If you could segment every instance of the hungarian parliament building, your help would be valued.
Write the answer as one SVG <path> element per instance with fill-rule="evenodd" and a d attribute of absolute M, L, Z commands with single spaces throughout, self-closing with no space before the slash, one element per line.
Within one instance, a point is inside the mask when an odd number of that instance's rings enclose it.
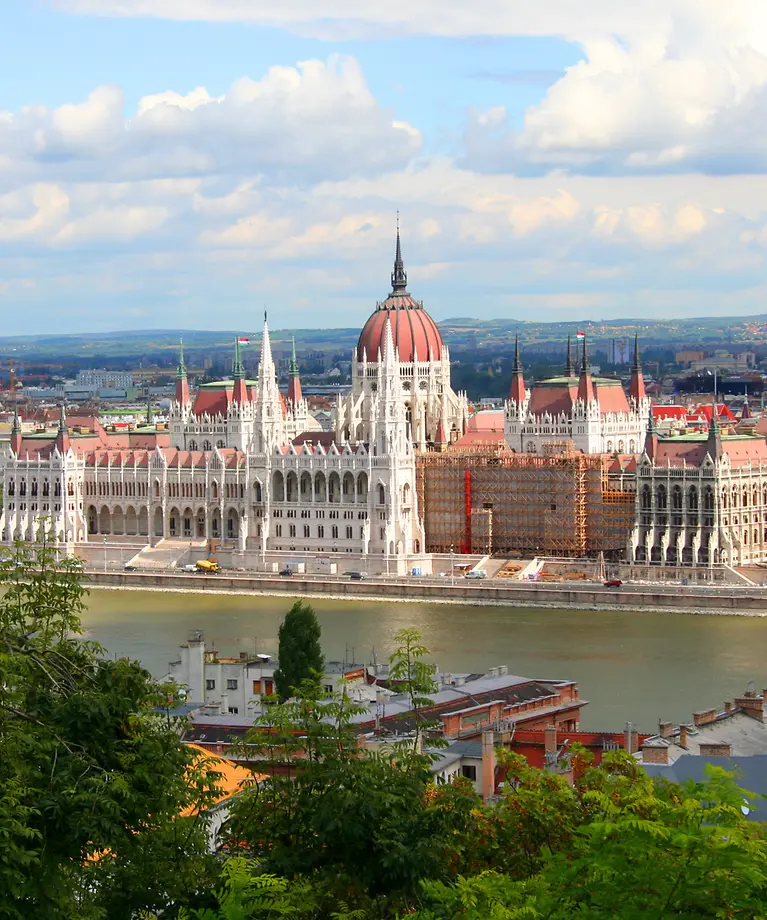
<path fill-rule="evenodd" d="M 354 355 L 352 391 L 335 405 L 333 431 L 323 432 L 309 413 L 294 357 L 287 394 L 280 393 L 265 316 L 257 380 L 246 379 L 238 341 L 235 345 L 232 379 L 202 385 L 192 399 L 182 350 L 167 428 L 149 425 L 119 434 L 107 432 L 91 418 L 80 427 L 62 411 L 57 431 L 25 432 L 15 416 L 9 449 L 2 459 L 3 502 L 0 529 L 3 542 L 38 539 L 43 530 L 67 550 L 106 537 L 221 541 L 232 545 L 241 553 L 329 551 L 414 557 L 424 552 L 424 533 L 416 502 L 416 449 L 457 438 L 466 429 L 468 400 L 450 388 L 450 356 L 435 322 L 408 291 L 398 232 L 391 293 L 375 309 L 362 330 Z"/>
<path fill-rule="evenodd" d="M 0 539 L 5 543 L 49 537 L 67 554 L 95 544 L 192 545 L 213 547 L 233 565 L 254 567 L 271 553 L 348 553 L 368 558 L 369 569 L 381 569 L 381 555 L 399 572 L 420 558 L 428 572 L 430 539 L 418 500 L 417 469 L 424 456 L 473 452 L 481 465 L 483 451 L 502 450 L 507 457 L 547 457 L 565 448 L 572 455 L 602 455 L 605 472 L 617 467 L 632 502 L 619 554 L 630 562 L 670 565 L 738 564 L 767 558 L 767 448 L 764 438 L 720 429 L 715 412 L 708 431 L 659 436 L 645 389 L 637 340 L 627 393 L 618 379 L 592 376 L 585 338 L 575 356 L 569 344 L 563 374 L 526 387 L 517 343 L 509 397 L 498 419 L 496 443 L 485 442 L 465 396 L 451 387 L 450 356 L 436 323 L 408 290 L 398 230 L 390 291 L 366 321 L 353 354 L 351 390 L 335 402 L 332 430 L 323 431 L 308 410 L 294 352 L 286 394 L 280 392 L 265 315 L 257 379 L 247 378 L 236 340 L 231 378 L 198 386 L 193 398 L 181 349 L 174 397 L 165 424 L 148 423 L 125 431 L 107 430 L 94 418 L 67 417 L 62 406 L 58 427 L 29 430 L 15 413 L 9 447 L 0 456 Z M 467 516 L 461 500 L 443 516 L 459 523 Z M 510 495 L 508 489 L 497 497 L 501 512 Z M 557 509 L 555 497 L 548 496 L 546 508 Z"/>

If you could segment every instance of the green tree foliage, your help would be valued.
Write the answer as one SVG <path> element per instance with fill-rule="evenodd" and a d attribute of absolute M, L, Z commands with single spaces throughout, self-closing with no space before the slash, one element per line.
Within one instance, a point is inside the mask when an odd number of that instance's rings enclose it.
<path fill-rule="evenodd" d="M 387 744 L 380 749 L 361 752 L 353 726 L 354 717 L 365 710 L 346 696 L 318 697 L 315 682 L 307 680 L 289 701 L 269 707 L 248 738 L 246 748 L 268 775 L 256 787 L 237 798 L 229 826 L 232 844 L 249 853 L 261 871 L 283 878 L 311 880 L 319 907 L 316 916 L 329 917 L 332 911 L 372 911 L 374 917 L 398 904 L 405 907 L 416 896 L 422 878 L 450 878 L 453 853 L 477 800 L 466 782 L 437 789 L 431 782 L 430 759 L 411 745 Z M 397 651 L 391 667 L 411 686 L 413 697 L 423 703 L 422 692 L 431 686 L 431 671 L 424 677 L 419 664 L 422 654 L 417 632 L 408 630 L 405 646 Z"/>
<path fill-rule="evenodd" d="M 131 918 L 141 909 L 166 907 L 195 893 L 211 871 L 205 822 L 199 811 L 210 800 L 215 777 L 196 764 L 192 750 L 180 744 L 176 721 L 158 716 L 156 708 L 163 699 L 159 688 L 136 662 L 104 660 L 97 646 L 79 637 L 83 601 L 82 570 L 76 560 L 57 561 L 45 544 L 33 550 L 22 546 L 0 558 L 0 918 Z M 178 817 L 183 808 L 194 812 L 186 818 Z"/>
<path fill-rule="evenodd" d="M 321 630 L 313 608 L 299 600 L 295 602 L 279 628 L 279 648 L 278 655 L 279 667 L 274 676 L 278 696 L 281 701 L 288 700 L 306 679 L 320 680 L 324 669 L 324 660 L 320 644 Z"/>

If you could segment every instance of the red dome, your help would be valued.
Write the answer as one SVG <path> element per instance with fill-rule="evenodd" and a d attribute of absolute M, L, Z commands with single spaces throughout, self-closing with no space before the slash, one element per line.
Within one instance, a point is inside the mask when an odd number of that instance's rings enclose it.
<path fill-rule="evenodd" d="M 385 325 L 387 316 L 390 322 L 394 346 L 398 349 L 400 362 L 427 362 L 431 356 L 435 360 L 440 360 L 442 355 L 442 340 L 437 325 L 427 312 L 408 294 L 393 294 L 377 307 L 366 323 L 360 335 L 357 348 L 357 360 L 362 360 L 364 351 L 368 361 L 377 362 L 379 349 L 383 354 Z"/>

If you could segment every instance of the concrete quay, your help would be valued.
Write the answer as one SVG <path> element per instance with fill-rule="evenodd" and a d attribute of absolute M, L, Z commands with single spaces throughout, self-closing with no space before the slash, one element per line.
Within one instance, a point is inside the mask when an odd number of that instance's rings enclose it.
<path fill-rule="evenodd" d="M 94 587 L 179 591 L 191 593 L 225 593 L 345 598 L 372 601 L 455 603 L 471 605 L 571 607 L 640 610 L 659 610 L 683 613 L 723 615 L 767 616 L 767 587 L 730 586 L 628 585 L 610 589 L 598 584 L 530 583 L 495 583 L 492 579 L 469 582 L 456 577 L 454 585 L 444 578 L 368 578 L 359 582 L 342 577 L 312 576 L 277 577 L 270 575 L 247 573 L 206 575 L 160 572 L 92 571 L 88 572 L 88 583 Z"/>

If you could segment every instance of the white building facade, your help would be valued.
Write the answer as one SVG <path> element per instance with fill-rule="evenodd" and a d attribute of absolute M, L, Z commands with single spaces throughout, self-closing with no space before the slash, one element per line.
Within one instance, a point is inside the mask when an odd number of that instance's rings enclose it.
<path fill-rule="evenodd" d="M 231 379 L 201 386 L 192 400 L 182 353 L 177 376 L 176 396 L 163 433 L 148 428 L 123 441 L 69 426 L 62 410 L 58 433 L 23 433 L 16 418 L 8 447 L 0 461 L 3 498 L 0 526 L 2 543 L 37 539 L 44 530 L 67 552 L 94 541 L 214 541 L 240 554 L 265 554 L 269 552 L 382 554 L 405 558 L 422 553 L 425 542 L 416 497 L 415 440 L 448 440 L 450 432 L 462 432 L 467 414 L 466 397 L 454 394 L 449 385 L 449 358 L 437 331 L 430 350 L 421 355 L 419 335 L 407 339 L 405 329 L 437 329 L 420 304 L 379 306 L 366 325 L 351 396 L 339 402 L 333 432 L 321 432 L 301 394 L 294 366 L 287 399 L 279 392 L 266 318 L 257 381 L 246 381 L 237 342 Z M 404 277 L 398 235 L 392 297 L 397 296 Z"/>
<path fill-rule="evenodd" d="M 572 441 L 576 449 L 588 454 L 602 453 L 635 454 L 641 451 L 652 403 L 646 394 L 639 355 L 639 343 L 635 339 L 635 351 L 628 397 L 617 379 L 592 377 L 585 338 L 579 372 L 575 370 L 569 338 L 564 376 L 538 381 L 532 390 L 526 389 L 517 341 L 510 397 L 505 406 L 504 439 L 511 448 L 522 453 L 542 454 L 548 445 Z"/>

